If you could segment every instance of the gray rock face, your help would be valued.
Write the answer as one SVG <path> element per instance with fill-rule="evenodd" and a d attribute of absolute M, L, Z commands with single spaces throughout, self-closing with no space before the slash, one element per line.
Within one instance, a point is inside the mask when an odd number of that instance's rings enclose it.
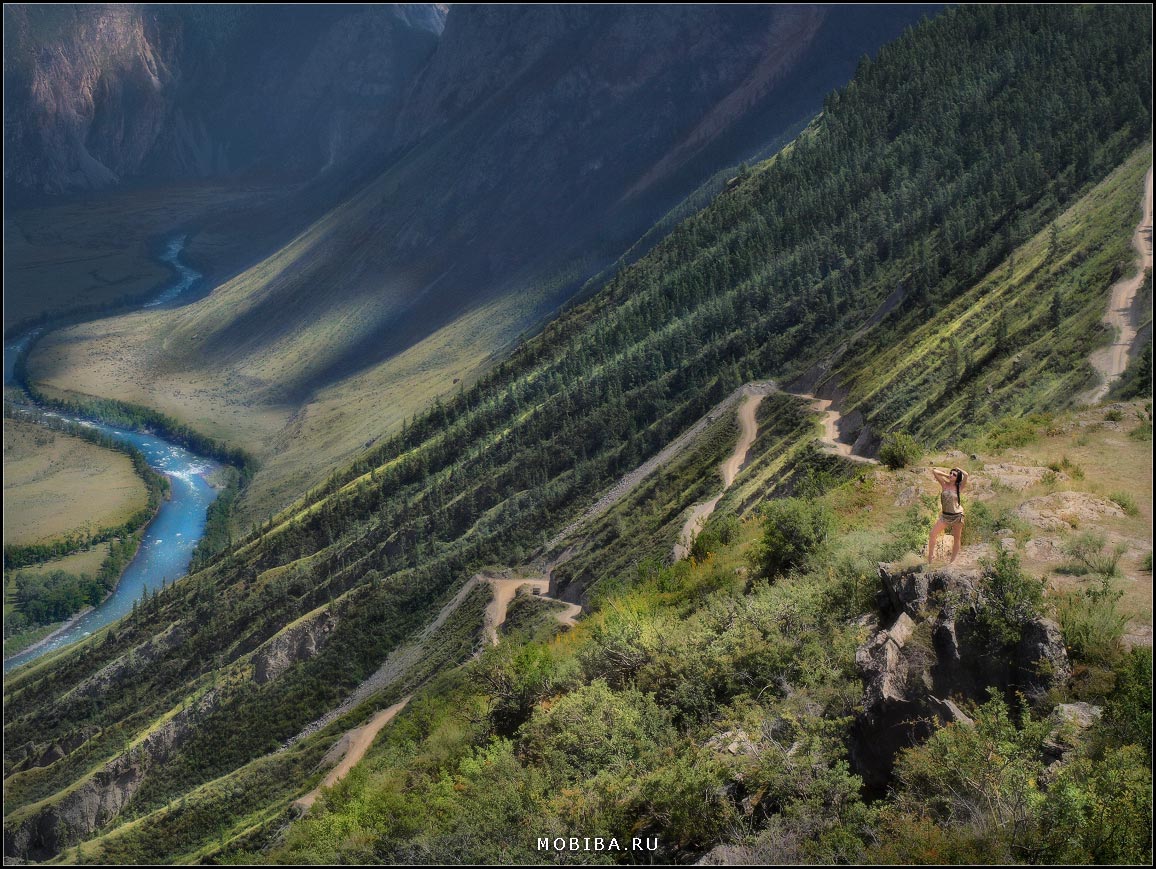
<path fill-rule="evenodd" d="M 163 763 L 191 736 L 199 719 L 209 714 L 218 706 L 218 694 L 211 690 L 189 707 L 181 710 L 123 754 L 113 759 L 59 799 L 40 806 L 26 817 L 4 826 L 4 856 L 40 861 L 56 855 L 63 849 L 83 840 L 118 815 L 136 793 L 150 768 Z"/>
<path fill-rule="evenodd" d="M 273 680 L 295 663 L 311 658 L 330 636 L 339 619 L 331 612 L 322 612 L 291 626 L 271 639 L 253 654 L 254 681 L 261 686 Z"/>
<path fill-rule="evenodd" d="M 977 615 L 985 605 L 983 572 L 950 568 L 900 567 L 880 563 L 880 574 L 885 592 L 884 623 L 891 624 L 858 649 L 855 661 L 865 683 L 863 710 L 855 722 L 850 757 L 868 785 L 881 786 L 887 783 L 897 752 L 927 738 L 936 726 L 954 722 L 966 726 L 972 722 L 960 704 L 986 700 L 990 692 L 1023 692 L 1032 702 L 1042 699 L 1055 686 L 1069 679 L 1071 670 L 1058 625 L 1048 619 L 1033 617 L 1022 624 L 1018 643 L 1010 647 L 993 646 Z"/>
<path fill-rule="evenodd" d="M 1076 746 L 1079 735 L 1099 721 L 1102 714 L 1102 708 L 1083 702 L 1059 704 L 1053 711 L 1050 719 L 1053 725 L 1052 730 L 1044 743 L 1044 749 L 1051 761 L 1050 769 L 1063 763 L 1072 749 Z"/>
<path fill-rule="evenodd" d="M 274 7 L 97 5 L 85 6 L 5 5 L 5 180 L 21 189 L 49 193 L 109 187 L 134 176 L 165 180 L 214 176 L 259 169 L 269 174 L 308 177 L 348 157 L 373 136 L 389 136 L 406 86 L 434 49 L 445 19 L 444 6 L 301 6 L 291 14 Z"/>

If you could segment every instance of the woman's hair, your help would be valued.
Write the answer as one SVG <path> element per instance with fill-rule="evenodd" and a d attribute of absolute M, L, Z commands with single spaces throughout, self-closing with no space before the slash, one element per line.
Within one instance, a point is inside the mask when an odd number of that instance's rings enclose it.
<path fill-rule="evenodd" d="M 961 496 L 961 485 L 963 474 L 961 469 L 957 468 L 952 468 L 951 473 L 954 477 L 957 496 L 957 501 L 962 507 Z"/>

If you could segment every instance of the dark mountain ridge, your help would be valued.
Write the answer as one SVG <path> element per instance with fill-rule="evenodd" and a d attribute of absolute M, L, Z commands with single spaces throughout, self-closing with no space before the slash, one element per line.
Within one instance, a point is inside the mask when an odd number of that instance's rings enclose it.
<path fill-rule="evenodd" d="M 446 8 L 435 5 L 306 5 L 287 15 L 284 6 L 44 5 L 9 4 L 5 8 L 5 181 L 24 191 L 54 193 L 111 187 L 131 179 L 159 182 L 247 175 L 284 182 L 306 179 L 337 165 L 370 140 L 388 139 L 408 81 L 433 51 L 444 22 Z"/>

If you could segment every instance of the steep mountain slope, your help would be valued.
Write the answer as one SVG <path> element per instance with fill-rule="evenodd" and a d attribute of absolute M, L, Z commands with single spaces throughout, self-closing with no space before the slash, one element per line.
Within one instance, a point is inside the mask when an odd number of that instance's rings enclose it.
<path fill-rule="evenodd" d="M 847 8 L 796 6 L 707 7 L 467 6 L 451 10 L 441 41 L 406 98 L 393 135 L 378 144 L 386 170 L 276 253 L 177 314 L 123 319 L 62 333 L 47 340 L 32 361 L 36 376 L 52 388 L 116 397 L 154 406 L 248 450 L 265 461 L 245 501 L 251 517 L 279 507 L 329 469 L 463 381 L 470 382 L 525 331 L 544 321 L 592 275 L 619 257 L 661 216 L 723 166 L 736 164 L 815 114 L 824 93 L 846 80 L 858 59 L 916 19 L 927 7 Z"/>
<path fill-rule="evenodd" d="M 1151 649 L 1128 649 L 1119 621 L 1125 613 L 1150 621 L 1151 572 L 1141 565 L 1151 552 L 1150 411 L 1136 403 L 1037 417 L 1013 453 L 980 432 L 928 457 L 931 465 L 966 464 L 973 480 L 964 550 L 957 565 L 920 572 L 918 556 L 938 494 L 927 467 L 817 467 L 774 516 L 793 532 L 792 516 L 824 517 L 828 541 L 777 574 L 763 566 L 775 521 L 757 516 L 717 520 L 695 559 L 670 565 L 656 558 L 630 564 L 576 628 L 559 637 L 543 617 L 494 651 L 414 693 L 406 712 L 383 731 L 351 778 L 316 800 L 307 817 L 240 835 L 225 846 L 199 853 L 272 863 L 571 862 L 570 834 L 602 835 L 606 857 L 632 865 L 645 859 L 706 864 L 976 863 L 990 857 L 1023 863 L 1144 861 L 1149 853 Z M 140 859 L 179 817 L 224 820 L 222 801 L 206 795 L 193 806 L 155 814 L 90 845 L 102 859 Z M 686 473 L 662 474 L 616 518 L 622 533 L 611 545 L 641 555 L 652 541 L 646 516 L 664 512 Z M 1095 603 L 1097 580 L 1074 578 L 1066 547 L 1092 533 L 1127 541 L 1123 569 L 1105 581 L 1111 599 Z M 1020 647 L 1034 664 L 1033 629 L 1062 633 L 1067 645 L 1043 646 L 1074 677 L 1014 673 Z M 1048 528 L 1040 504 L 1083 504 L 1081 530 Z M 864 779 L 878 779 L 890 752 L 897 762 L 891 788 L 864 799 Z M 1106 486 L 1140 506 L 1128 515 L 1097 493 Z M 1005 486 L 1009 467 L 1036 474 L 1024 488 Z M 1028 706 L 1000 690 L 1001 681 L 1037 694 Z M 1060 456 L 1079 479 L 1047 472 Z M 958 596 L 943 609 L 928 588 Z M 643 856 L 630 846 L 636 835 L 648 842 Z M 1087 631 L 1093 613 L 1104 627 Z"/>
<path fill-rule="evenodd" d="M 360 6 L 325 5 L 306 7 L 290 15 L 274 6 L 31 5 L 5 5 L 5 182 L 21 190 L 52 193 L 109 187 L 131 179 L 161 182 L 247 173 L 286 180 L 308 178 L 350 158 L 365 143 L 389 138 L 408 82 L 433 51 L 445 20 L 445 7 L 432 4 Z"/>
<path fill-rule="evenodd" d="M 827 102 L 824 116 L 774 159 L 760 165 L 587 302 L 569 310 L 458 397 L 434 407 L 208 565 L 79 648 L 33 664 L 6 682 L 7 851 L 41 858 L 104 831 L 134 859 L 216 854 L 230 839 L 252 835 L 263 844 L 279 825 L 289 801 L 317 783 L 313 770 L 335 735 L 393 703 L 436 668 L 469 657 L 463 622 L 421 672 L 411 672 L 320 734 L 280 753 L 277 747 L 342 700 L 438 611 L 482 564 L 521 564 L 622 475 L 665 446 L 741 383 L 756 377 L 802 375 L 858 332 L 885 334 L 915 310 L 944 330 L 955 320 L 949 302 L 987 284 L 1072 205 L 1098 229 L 1065 238 L 1058 331 L 1071 341 L 1044 343 L 1037 352 L 1067 365 L 1070 351 L 1086 356 L 1103 336 L 1085 328 L 1087 313 L 1103 301 L 1067 279 L 1072 270 L 1105 289 L 1128 252 L 1150 121 L 1150 21 L 1138 7 L 1024 7 L 956 7 L 891 44 Z M 721 690 L 777 685 L 759 662 L 782 661 L 790 679 L 810 677 L 830 702 L 822 713 L 840 719 L 860 695 L 845 669 L 856 636 L 842 621 L 856 595 L 809 586 L 783 597 L 770 589 L 739 603 L 719 602 L 698 618 L 709 628 L 699 649 L 745 649 L 743 627 L 766 614 L 785 632 L 750 661 L 724 659 L 714 674 L 679 671 L 679 708 L 710 715 Z M 715 488 L 708 476 L 734 444 L 718 435 L 621 509 L 644 512 L 646 535 L 608 516 L 588 550 L 569 564 L 570 596 L 598 600 L 645 578 L 637 564 L 648 548 L 667 558 L 688 508 Z M 752 447 L 751 480 L 740 475 L 719 505 L 724 512 L 749 509 L 770 490 L 820 490 L 846 471 L 838 457 L 813 451 L 799 411 L 767 398 L 759 410 L 784 416 Z M 515 734 L 556 684 L 539 651 L 506 647 L 481 698 L 485 738 Z M 667 766 L 646 785 L 655 817 L 690 806 L 723 784 L 690 761 Z M 616 701 L 605 692 L 623 690 L 632 720 L 650 722 L 651 701 L 623 682 L 589 686 L 543 726 L 537 745 L 548 752 L 552 731 L 576 705 L 597 711 Z M 728 817 L 696 810 L 669 854 L 688 859 L 717 842 Z M 357 860 L 413 857 L 408 836 L 425 828 L 402 812 L 404 797 L 373 817 L 402 820 L 382 854 L 356 853 Z M 653 592 L 693 603 L 736 580 L 732 568 L 680 590 L 659 574 Z M 482 825 L 437 843 L 446 859 L 491 859 Z M 486 743 L 467 765 L 520 783 L 508 743 Z M 437 745 L 423 758 L 426 779 L 445 783 L 443 807 L 460 792 L 508 795 L 494 780 L 474 791 L 442 776 Z M 799 763 L 826 744 L 832 722 L 820 716 Z M 272 648 L 298 650 L 271 679 L 260 678 Z M 1032 402 L 1036 380 L 1002 382 L 1009 400 Z M 631 730 L 629 746 L 666 742 L 672 730 Z M 978 421 L 957 414 L 937 436 L 956 439 Z M 997 340 L 984 371 L 1005 366 L 1016 350 Z M 988 145 L 1015 138 L 1021 159 L 1004 159 Z M 919 290 L 898 308 L 886 304 L 901 282 Z M 510 822 L 509 803 L 494 801 L 493 824 Z M 448 729 L 439 738 L 456 753 L 464 741 Z M 825 777 L 797 800 L 829 794 Z M 832 760 L 842 794 L 856 787 Z M 609 638 L 607 660 L 632 649 Z M 981 347 L 997 339 L 979 321 Z M 922 396 L 906 396 L 899 411 L 918 406 Z M 587 757 L 575 771 L 601 768 Z"/>

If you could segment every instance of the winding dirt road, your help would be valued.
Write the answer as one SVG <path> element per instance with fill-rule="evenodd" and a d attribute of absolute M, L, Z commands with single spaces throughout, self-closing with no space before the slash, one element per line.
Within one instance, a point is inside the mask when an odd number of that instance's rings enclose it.
<path fill-rule="evenodd" d="M 619 480 L 588 510 L 553 539 L 544 550 L 549 551 L 584 524 L 602 514 L 659 467 L 669 462 L 695 440 L 718 415 L 739 402 L 740 437 L 733 452 L 720 466 L 724 484 L 722 492 L 711 500 L 695 505 L 683 529 L 682 539 L 673 549 L 674 560 L 685 558 L 699 525 L 709 517 L 742 468 L 758 432 L 756 413 L 763 398 L 777 390 L 775 383 L 763 380 L 740 387 L 659 453 Z M 516 577 L 480 573 L 471 578 L 439 612 L 435 618 L 417 637 L 390 653 L 379 669 L 354 690 L 342 704 L 308 725 L 281 748 L 281 752 L 308 735 L 317 732 L 399 678 L 422 657 L 424 645 L 481 581 L 491 584 L 493 596 L 484 614 L 484 633 L 488 644 L 498 644 L 500 627 L 506 619 L 509 605 L 521 586 L 530 586 L 536 593 L 549 600 L 550 581 L 548 568 L 543 575 Z M 336 763 L 318 787 L 293 803 L 302 813 L 308 811 L 324 788 L 332 787 L 364 757 L 379 731 L 405 707 L 412 694 L 374 715 L 367 723 L 349 731 L 336 742 L 321 764 Z M 838 441 L 839 412 L 831 408 L 831 400 L 820 400 L 811 395 L 795 395 L 813 402 L 816 410 L 824 411 L 824 449 L 855 461 L 875 462 L 852 453 L 851 445 Z M 567 607 L 555 615 L 561 624 L 572 627 L 583 609 L 579 605 L 558 600 Z"/>
<path fill-rule="evenodd" d="M 687 557 L 694 538 L 713 512 L 726 490 L 730 487 L 746 460 L 747 455 L 757 435 L 758 430 L 756 411 L 764 396 L 762 392 L 750 392 L 745 398 L 738 411 L 740 426 L 740 437 L 732 454 L 721 464 L 720 469 L 723 479 L 723 490 L 711 500 L 694 505 L 684 525 L 678 541 L 673 547 L 672 558 L 676 562 Z"/>
<path fill-rule="evenodd" d="M 840 440 L 838 424 L 842 417 L 840 412 L 832 406 L 832 399 L 820 399 L 810 393 L 790 393 L 796 397 L 811 401 L 813 409 L 824 414 L 823 422 L 824 430 L 824 436 L 820 440 L 822 450 L 829 454 L 837 455 L 852 461 L 867 464 L 878 464 L 878 460 L 853 453 L 853 445 Z"/>
<path fill-rule="evenodd" d="M 640 484 L 650 473 L 667 464 L 683 451 L 722 413 L 728 410 L 745 396 L 758 395 L 764 396 L 774 392 L 777 388 L 773 381 L 759 381 L 742 385 L 658 453 L 621 478 L 586 511 L 563 529 L 541 549 L 540 553 L 548 553 L 560 545 L 562 541 L 584 525 L 599 517 Z"/>
<path fill-rule="evenodd" d="M 509 605 L 521 586 L 530 586 L 536 594 L 544 599 L 563 603 L 567 609 L 557 612 L 556 619 L 564 626 L 573 626 L 576 622 L 576 618 L 582 614 L 582 606 L 549 597 L 550 581 L 548 577 L 514 578 L 504 578 L 480 576 L 475 578 L 489 582 L 493 590 L 493 597 L 485 612 L 485 631 L 488 641 L 495 646 L 499 642 L 498 631 L 506 618 Z"/>
<path fill-rule="evenodd" d="M 1134 325 L 1133 310 L 1137 293 L 1143 282 L 1145 270 L 1152 268 L 1153 257 L 1152 236 L 1153 190 L 1153 170 L 1150 166 L 1145 176 L 1141 219 L 1133 234 L 1132 245 L 1137 254 L 1137 270 L 1135 275 L 1120 280 L 1111 286 L 1108 310 L 1102 321 L 1115 330 L 1116 340 L 1111 344 L 1092 353 L 1089 360 L 1101 376 L 1101 383 L 1082 397 L 1083 403 L 1094 404 L 1104 399 L 1113 383 L 1125 372 L 1137 333 Z"/>
<path fill-rule="evenodd" d="M 506 619 L 509 605 L 521 586 L 530 586 L 539 596 L 554 601 L 548 595 L 550 581 L 548 577 L 505 577 L 477 574 L 462 587 L 415 640 L 391 653 L 381 667 L 360 685 L 340 706 L 313 722 L 279 750 L 284 750 L 307 735 L 316 732 L 390 684 L 420 659 L 424 643 L 462 603 L 475 586 L 482 582 L 490 583 L 494 594 L 484 613 L 484 633 L 488 644 L 495 645 L 500 641 L 498 631 Z M 317 788 L 292 803 L 301 813 L 308 812 L 324 788 L 330 788 L 339 781 L 364 757 L 380 730 L 400 712 L 412 697 L 412 693 L 386 709 L 378 711 L 368 722 L 345 733 L 322 759 L 320 766 L 335 764 Z M 567 607 L 556 614 L 557 621 L 566 626 L 573 626 L 582 611 L 582 606 L 558 600 Z"/>

